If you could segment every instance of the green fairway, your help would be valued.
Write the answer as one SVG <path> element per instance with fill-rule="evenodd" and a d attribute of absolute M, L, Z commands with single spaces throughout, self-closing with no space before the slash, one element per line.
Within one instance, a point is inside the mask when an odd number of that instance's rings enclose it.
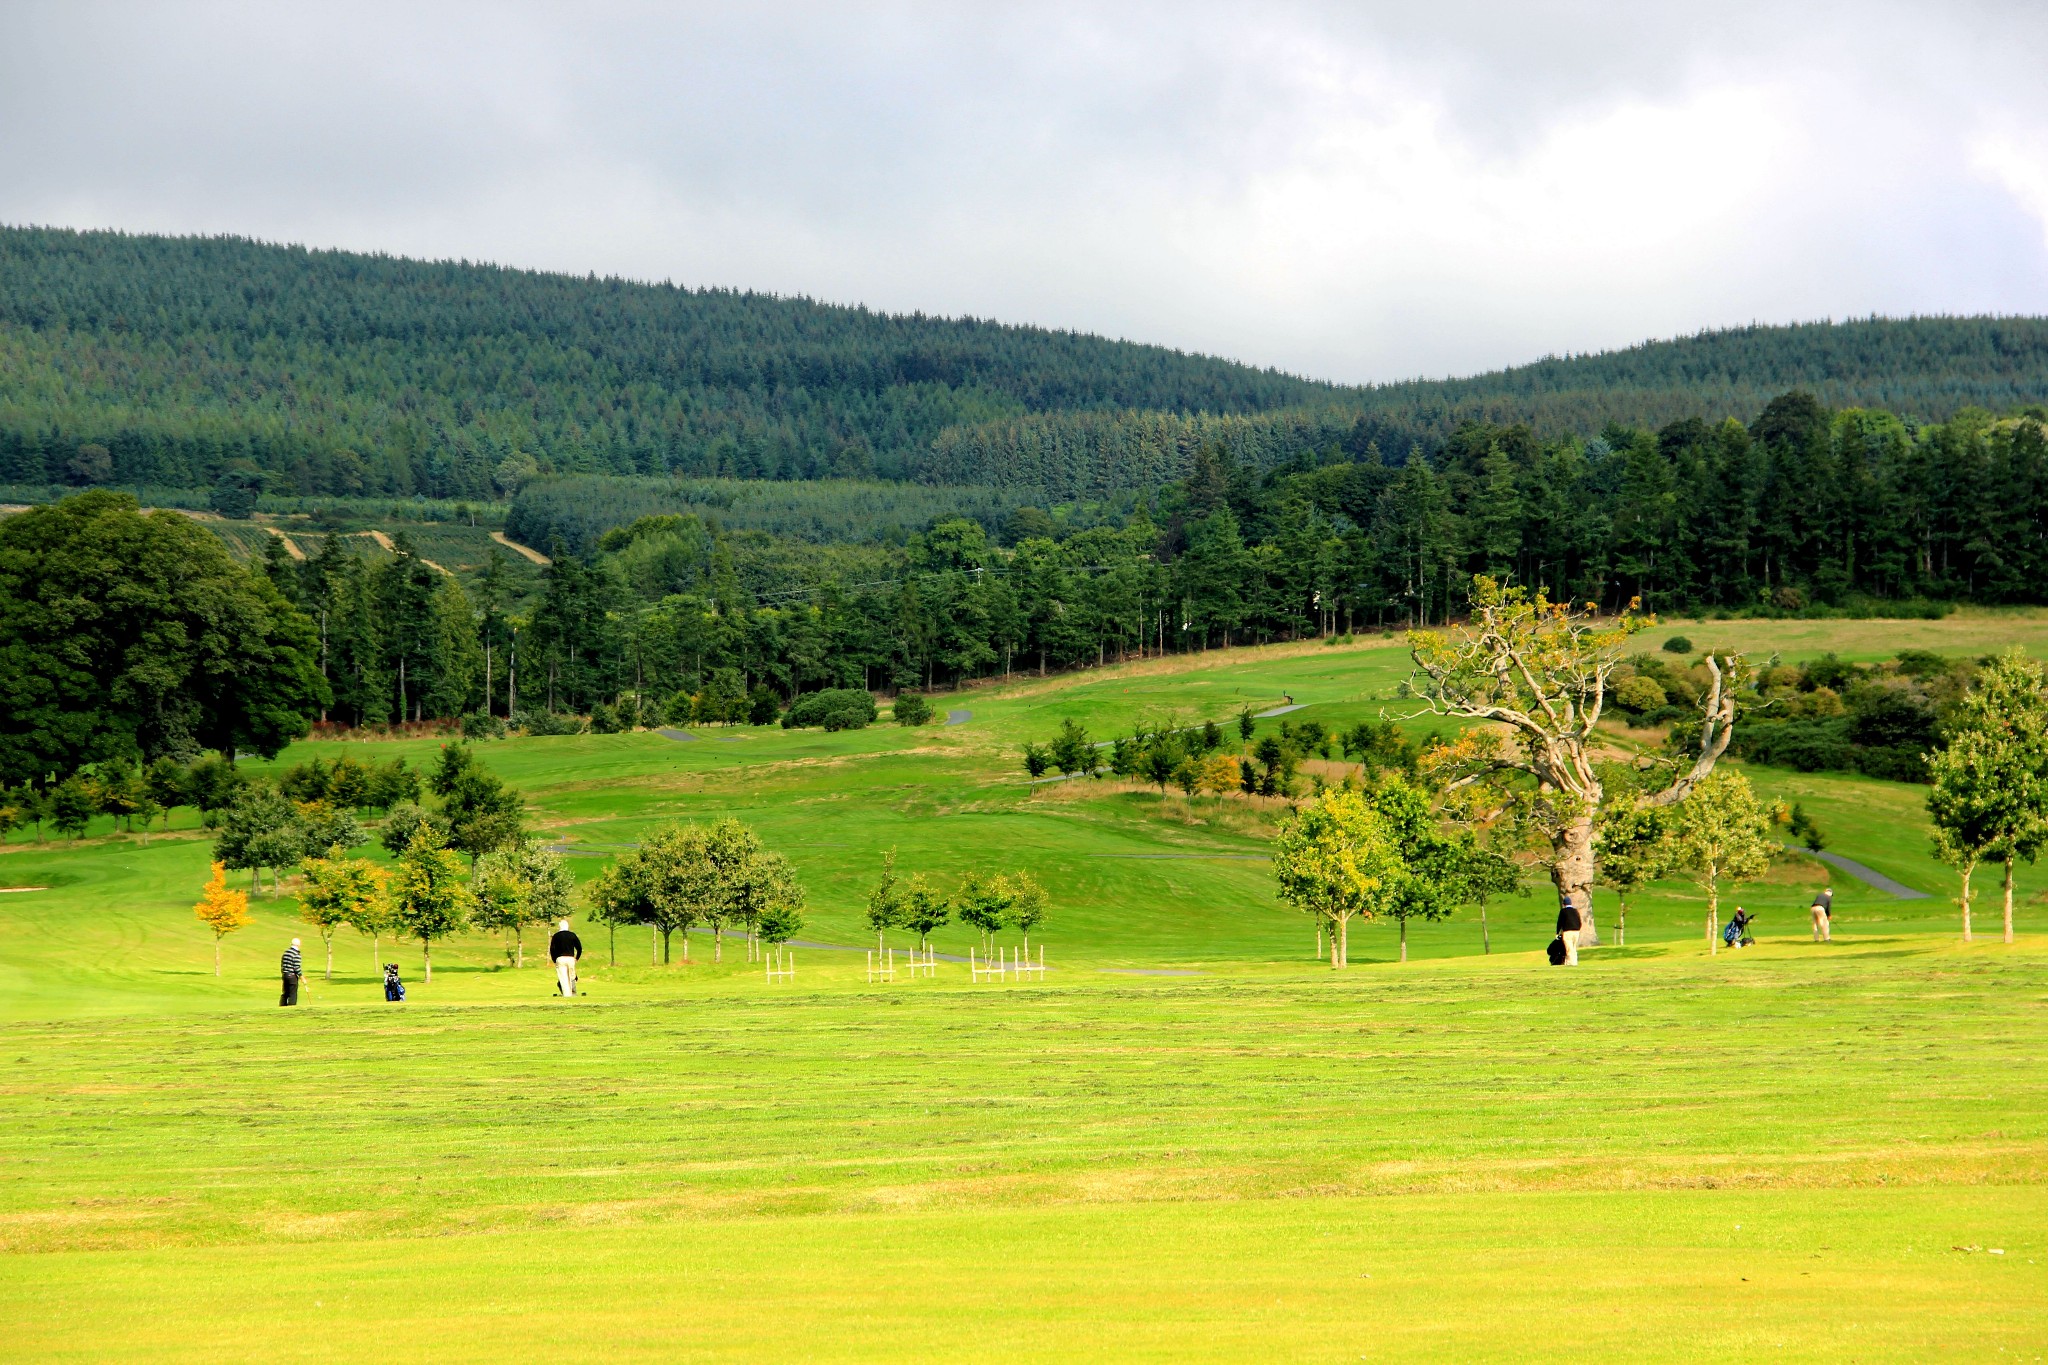
<path fill-rule="evenodd" d="M 1630 905 L 1628 939 L 1589 950 L 1576 973 L 1542 963 L 1554 905 L 1545 888 L 1489 906 L 1490 956 L 1475 913 L 1412 929 L 1405 968 L 1388 924 L 1354 930 L 1348 973 L 1315 962 L 1312 925 L 1274 900 L 1264 848 L 1281 803 L 1181 796 L 1104 780 L 1026 784 L 1016 753 L 1072 717 L 1104 739 L 1143 719 L 1228 720 L 1245 706 L 1340 724 L 1392 711 L 1408 657 L 1397 640 L 1206 655 L 978 688 L 939 702 L 965 723 L 836 733 L 743 728 L 500 741 L 477 746 L 584 880 L 664 820 L 736 814 L 792 859 L 811 894 L 795 982 L 766 983 L 738 940 L 690 936 L 689 963 L 651 964 L 652 935 L 585 925 L 587 998 L 559 1002 L 531 937 L 524 971 L 483 933 L 438 943 L 432 984 L 420 980 L 418 947 L 337 936 L 333 981 L 291 895 L 261 897 L 213 976 L 211 937 L 192 916 L 209 850 L 189 811 L 146 844 L 96 823 L 86 840 L 7 848 L 0 902 L 0 1358 L 218 1360 L 393 1353 L 412 1358 L 1253 1358 L 2034 1359 L 2048 1330 L 2048 1019 L 2040 869 L 2021 869 L 2019 944 L 1959 943 L 1951 873 L 1929 856 L 1921 787 L 1752 768 L 1761 792 L 1802 801 L 1841 853 L 1930 896 L 1903 901 L 1799 856 L 1723 896 L 1761 911 L 1759 948 L 1708 956 L 1698 888 L 1666 882 Z M 904 872 L 1026 868 L 1052 892 L 1044 983 L 971 984 L 964 963 L 940 962 L 935 978 L 867 983 L 861 904 L 890 847 Z M 1727 623 L 1751 649 L 1861 649 L 1862 621 L 1802 644 L 1767 623 Z M 307 938 L 307 1007 L 276 1010 L 276 957 L 292 933 Z M 277 764 L 346 751 L 430 761 L 436 740 L 296 744 Z M 1835 943 L 1806 943 L 1805 900 L 1824 877 L 1837 887 Z M 383 1004 L 374 962 L 404 963 L 409 1003 Z M 975 937 L 955 924 L 935 936 L 941 953 L 965 954 Z M 1979 652 L 1977 618 L 1962 618 L 1947 643 Z"/>

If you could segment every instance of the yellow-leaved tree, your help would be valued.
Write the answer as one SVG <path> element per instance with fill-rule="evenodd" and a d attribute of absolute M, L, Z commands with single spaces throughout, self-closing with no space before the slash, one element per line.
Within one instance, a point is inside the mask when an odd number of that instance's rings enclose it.
<path fill-rule="evenodd" d="M 389 874 L 366 859 L 331 856 L 327 858 L 308 858 L 303 865 L 303 884 L 299 894 L 302 918 L 320 931 L 326 951 L 326 979 L 332 981 L 333 935 L 341 924 L 377 924 L 389 881 Z"/>
<path fill-rule="evenodd" d="M 1389 910 L 1406 877 L 1397 833 L 1359 792 L 1332 787 L 1290 819 L 1275 842 L 1273 858 L 1280 897 L 1331 927 L 1331 966 L 1339 968 L 1348 965 L 1348 925 L 1353 918 L 1372 919 Z"/>
<path fill-rule="evenodd" d="M 227 934 L 246 926 L 251 918 L 247 894 L 227 887 L 225 863 L 217 861 L 212 864 L 212 875 L 194 909 L 195 916 L 213 930 L 214 936 L 216 977 L 221 976 L 221 942 Z"/>

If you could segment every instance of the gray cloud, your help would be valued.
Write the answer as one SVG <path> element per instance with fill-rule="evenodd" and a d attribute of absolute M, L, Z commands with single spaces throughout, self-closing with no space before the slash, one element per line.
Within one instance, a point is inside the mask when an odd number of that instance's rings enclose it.
<path fill-rule="evenodd" d="M 2048 10 L 2019 4 L 1694 5 L 1505 3 L 1211 6 L 341 6 L 12 4 L 0 12 L 0 221 L 244 233 L 273 239 L 744 287 L 1103 331 L 1351 381 L 1461 371 L 1737 322 L 1908 311 L 2048 311 Z"/>

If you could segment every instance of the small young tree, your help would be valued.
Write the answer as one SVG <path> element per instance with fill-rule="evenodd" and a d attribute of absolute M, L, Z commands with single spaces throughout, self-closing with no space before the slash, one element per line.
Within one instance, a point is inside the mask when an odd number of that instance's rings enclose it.
<path fill-rule="evenodd" d="M 732 918 L 745 927 L 750 936 L 750 945 L 762 936 L 763 926 L 771 915 L 795 916 L 794 923 L 800 923 L 806 894 L 787 858 L 778 852 L 762 851 L 727 878 L 724 887 Z"/>
<path fill-rule="evenodd" d="M 1513 893 L 1525 896 L 1529 894 L 1522 882 L 1521 870 L 1514 860 L 1468 833 L 1459 842 L 1458 867 L 1458 899 L 1478 907 L 1482 932 L 1482 953 L 1490 955 L 1490 926 L 1488 920 L 1488 904 L 1494 896 Z"/>
<path fill-rule="evenodd" d="M 1722 880 L 1747 880 L 1764 874 L 1777 848 L 1766 811 L 1757 800 L 1747 778 L 1739 772 L 1722 771 L 1698 783 L 1677 810 L 1674 841 L 1678 865 L 1690 871 L 1708 897 L 1706 931 L 1711 953 L 1719 951 L 1718 901 Z"/>
<path fill-rule="evenodd" d="M 903 896 L 902 926 L 917 934 L 919 948 L 927 948 L 930 934 L 949 921 L 952 912 L 949 898 L 922 874 L 916 874 L 910 880 Z"/>
<path fill-rule="evenodd" d="M 793 904 L 773 905 L 764 911 L 759 921 L 757 932 L 762 942 L 772 945 L 787 943 L 801 930 L 803 923 L 801 911 Z"/>
<path fill-rule="evenodd" d="M 1596 847 L 1600 875 L 1618 891 L 1616 945 L 1625 945 L 1626 908 L 1629 897 L 1640 888 L 1667 874 L 1676 852 L 1671 841 L 1672 817 L 1666 808 L 1636 805 L 1619 810 L 1611 810 L 1603 821 Z"/>
<path fill-rule="evenodd" d="M 1199 761 L 1192 757 L 1184 756 L 1174 769 L 1172 780 L 1184 793 L 1186 819 L 1192 825 L 1194 817 L 1192 800 L 1202 784 L 1203 768 Z"/>
<path fill-rule="evenodd" d="M 1256 730 L 1256 717 L 1249 705 L 1241 708 L 1236 718 L 1236 726 L 1241 742 L 1241 757 L 1248 753 L 1250 743 Z"/>
<path fill-rule="evenodd" d="M 1051 746 L 1051 758 L 1062 774 L 1070 777 L 1078 775 L 1092 777 L 1100 766 L 1099 756 L 1085 729 L 1070 718 L 1061 722 L 1061 727 Z"/>
<path fill-rule="evenodd" d="M 903 925 L 906 908 L 906 892 L 894 871 L 896 855 L 893 847 L 886 856 L 881 878 L 871 890 L 867 900 L 866 919 L 869 927 L 877 933 L 878 953 L 886 950 L 886 930 Z"/>
<path fill-rule="evenodd" d="M 461 880 L 461 864 L 455 851 L 434 844 L 422 833 L 406 851 L 391 882 L 392 921 L 399 932 L 422 941 L 424 981 L 431 982 L 431 943 L 466 926 L 474 908 L 474 896 Z"/>
<path fill-rule="evenodd" d="M 304 835 L 298 808 L 277 789 L 263 784 L 241 787 L 233 804 L 220 814 L 214 846 L 214 858 L 232 869 L 252 871 L 252 891 L 256 889 L 262 868 L 271 868 L 274 893 L 279 869 L 295 864 L 305 854 Z"/>
<path fill-rule="evenodd" d="M 508 965 L 518 963 L 521 959 L 514 946 L 513 936 L 515 928 L 527 921 L 526 886 L 510 863 L 506 850 L 494 850 L 479 859 L 472 873 L 470 887 L 476 899 L 472 922 L 476 928 L 499 931 L 503 937 L 503 947 Z"/>
<path fill-rule="evenodd" d="M 1467 866 L 1476 871 L 1479 861 L 1444 831 L 1425 794 L 1395 777 L 1365 792 L 1365 803 L 1378 814 L 1393 838 L 1402 870 L 1384 904 L 1384 913 L 1396 919 L 1399 926 L 1399 960 L 1406 964 L 1408 923 L 1412 919 L 1434 921 L 1448 917 L 1466 889 Z"/>
<path fill-rule="evenodd" d="M 688 929 L 720 911 L 724 901 L 707 844 L 707 831 L 697 824 L 671 824 L 644 841 L 638 855 L 645 883 L 650 921 L 660 936 L 661 962 L 669 962 L 671 936 L 679 930 L 683 936 L 683 963 L 690 963 Z"/>
<path fill-rule="evenodd" d="M 50 822 L 59 834 L 67 834 L 76 839 L 81 839 L 93 815 L 99 810 L 98 795 L 92 783 L 85 778 L 74 774 L 52 788 L 50 799 Z"/>
<path fill-rule="evenodd" d="M 970 872 L 964 878 L 954 899 L 961 922 L 977 929 L 981 936 L 981 945 L 985 954 L 991 951 L 994 937 L 1005 924 L 1010 905 L 1009 880 L 1000 877 L 988 878 L 977 872 Z"/>
<path fill-rule="evenodd" d="M 2013 866 L 2022 859 L 2031 863 L 2048 843 L 2048 680 L 2040 663 L 2015 648 L 1984 669 L 1958 708 L 1946 745 L 1928 758 L 1932 787 L 1928 799 L 1938 855 L 1961 872 L 1964 937 L 1970 939 L 1971 874 L 1981 861 L 1997 861 L 2004 865 L 2004 942 L 2013 943 Z"/>
<path fill-rule="evenodd" d="M 423 835 L 436 846 L 445 846 L 448 841 L 448 827 L 446 821 L 411 801 L 402 801 L 392 805 L 379 833 L 379 843 L 395 857 L 402 856 L 415 840 Z"/>
<path fill-rule="evenodd" d="M 1028 872 L 1018 871 L 1004 878 L 1003 896 L 1007 903 L 1005 914 L 1008 923 L 1020 931 L 1025 952 L 1029 953 L 1029 936 L 1032 930 L 1045 920 L 1048 910 L 1048 899 L 1045 890 Z"/>
<path fill-rule="evenodd" d="M 1158 786 L 1163 803 L 1167 787 L 1172 782 L 1185 759 L 1185 754 L 1177 736 L 1169 734 L 1159 734 L 1150 737 L 1141 760 L 1140 771 L 1147 780 Z"/>
<path fill-rule="evenodd" d="M 1031 782 L 1035 783 L 1042 779 L 1052 764 L 1052 756 L 1044 746 L 1034 743 L 1027 743 L 1022 751 L 1023 764 Z"/>
<path fill-rule="evenodd" d="M 155 760 L 146 771 L 144 780 L 147 793 L 156 806 L 167 830 L 171 815 L 178 807 L 193 803 L 187 771 L 174 757 L 162 756 Z"/>
<path fill-rule="evenodd" d="M 326 952 L 325 978 L 332 981 L 333 937 L 337 928 L 344 924 L 359 926 L 367 919 L 374 923 L 378 904 L 385 898 L 390 875 L 366 859 L 351 859 L 332 854 L 326 858 L 307 858 L 303 868 L 304 880 L 299 895 L 302 919 L 319 930 Z"/>
<path fill-rule="evenodd" d="M 216 860 L 212 865 L 212 875 L 194 909 L 195 916 L 209 927 L 214 935 L 216 977 L 221 975 L 221 942 L 227 934 L 246 926 L 251 919 L 247 894 L 226 886 L 226 867 Z"/>
<path fill-rule="evenodd" d="M 586 893 L 592 919 L 608 926 L 611 964 L 616 966 L 616 930 L 619 925 L 654 924 L 654 911 L 638 853 L 630 853 L 605 867 L 590 884 Z"/>
<path fill-rule="evenodd" d="M 712 927 L 714 935 L 714 962 L 722 962 L 722 934 L 727 922 L 740 923 L 751 936 L 753 921 L 758 918 L 759 906 L 753 903 L 750 889 L 764 853 L 758 834 L 737 820 L 728 817 L 718 821 L 706 832 L 704 848 L 716 887 L 721 894 L 708 898 L 702 909 L 702 919 Z"/>
<path fill-rule="evenodd" d="M 1353 919 L 1371 919 L 1385 911 L 1396 892 L 1403 869 L 1395 836 L 1379 813 L 1366 805 L 1362 792 L 1332 787 L 1292 815 L 1275 842 L 1274 863 L 1280 898 L 1332 925 L 1332 966 L 1348 966 L 1348 926 Z"/>

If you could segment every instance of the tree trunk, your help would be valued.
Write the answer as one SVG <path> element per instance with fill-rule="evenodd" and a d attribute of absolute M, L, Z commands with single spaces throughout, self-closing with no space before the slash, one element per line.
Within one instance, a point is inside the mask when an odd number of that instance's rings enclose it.
<path fill-rule="evenodd" d="M 652 931 L 651 940 L 651 953 L 650 966 L 660 965 L 661 960 L 662 931 L 657 926 L 650 926 Z"/>
<path fill-rule="evenodd" d="M 523 968 L 523 922 L 515 922 L 514 928 L 515 940 L 515 969 Z"/>
<path fill-rule="evenodd" d="M 1320 961 L 1323 955 L 1323 923 L 1320 917 L 1317 917 L 1315 923 L 1316 943 L 1314 956 L 1316 960 Z"/>
<path fill-rule="evenodd" d="M 1961 872 L 1961 887 L 1960 902 L 1962 917 L 1963 940 L 1967 943 L 1972 941 L 1971 903 L 1972 897 L 1971 881 L 1974 871 L 1974 862 L 1964 866 Z"/>
<path fill-rule="evenodd" d="M 1339 919 L 1338 924 L 1338 937 L 1336 950 L 1339 967 L 1348 967 L 1348 919 Z"/>
<path fill-rule="evenodd" d="M 216 978 L 220 977 L 222 973 L 222 963 L 221 936 L 216 933 L 215 946 L 216 970 Z"/>
<path fill-rule="evenodd" d="M 330 927 L 323 935 L 326 953 L 325 979 L 331 983 L 332 979 L 333 946 L 332 937 L 332 931 Z"/>
<path fill-rule="evenodd" d="M 1479 908 L 1481 913 L 1483 954 L 1490 955 L 1490 930 L 1488 922 L 1486 904 L 1482 901 Z"/>
<path fill-rule="evenodd" d="M 722 963 L 722 927 L 720 923 L 714 922 L 714 964 Z"/>
<path fill-rule="evenodd" d="M 423 980 L 426 984 L 431 982 L 431 943 L 430 939 L 422 938 L 423 950 Z"/>
<path fill-rule="evenodd" d="M 1406 927 L 1406 917 L 1402 916 L 1399 921 L 1400 962 L 1404 964 L 1408 961 Z"/>
<path fill-rule="evenodd" d="M 1580 947 L 1597 946 L 1599 941 L 1594 919 L 1592 888 L 1595 870 L 1593 819 L 1590 814 L 1568 824 L 1553 835 L 1553 856 L 1552 877 L 1561 902 L 1568 896 L 1579 911 L 1581 920 Z"/>
<path fill-rule="evenodd" d="M 1710 947 L 1710 955 L 1717 955 L 1719 938 L 1718 927 L 1718 888 L 1717 880 L 1709 884 L 1707 920 L 1707 936 Z"/>
<path fill-rule="evenodd" d="M 2009 945 L 2014 942 L 2014 914 L 2013 910 L 2014 888 L 2013 866 L 2015 859 L 2009 855 L 2005 863 L 2003 883 L 2003 942 Z"/>
<path fill-rule="evenodd" d="M 1625 931 L 1626 901 L 1623 897 L 1618 903 L 1616 946 L 1625 946 Z"/>
<path fill-rule="evenodd" d="M 373 975 L 381 971 L 381 933 L 373 930 Z"/>

